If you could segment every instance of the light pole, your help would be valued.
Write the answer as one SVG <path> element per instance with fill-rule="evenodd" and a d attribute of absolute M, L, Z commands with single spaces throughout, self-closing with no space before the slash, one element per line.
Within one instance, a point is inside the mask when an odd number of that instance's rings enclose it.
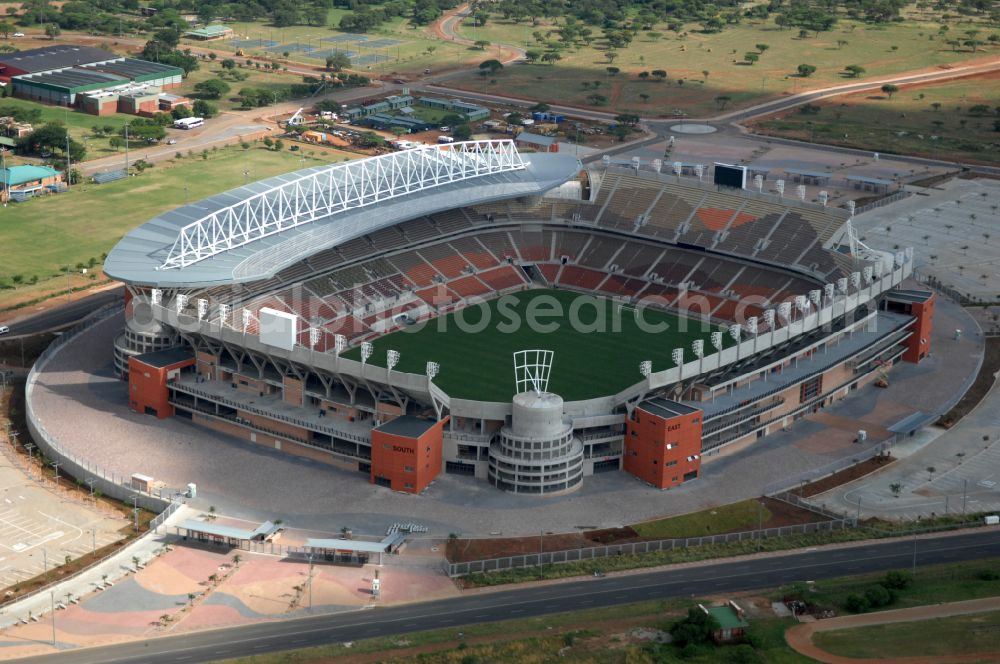
<path fill-rule="evenodd" d="M 52 643 L 53 647 L 56 647 L 56 622 L 54 600 L 54 590 L 50 592 L 50 605 L 52 620 Z"/>
<path fill-rule="evenodd" d="M 760 501 L 758 501 L 758 510 L 759 522 L 757 538 L 758 542 L 758 552 L 762 549 L 763 524 L 763 503 Z"/>
<path fill-rule="evenodd" d="M 539 540 L 539 555 L 538 559 L 539 579 L 543 578 L 542 556 L 543 554 L 544 530 L 541 530 Z"/>
<path fill-rule="evenodd" d="M 313 554 L 309 554 L 308 559 L 309 563 L 308 576 L 309 600 L 309 610 L 311 611 L 313 604 L 312 586 L 313 564 Z"/>
<path fill-rule="evenodd" d="M 125 152 L 125 174 L 127 178 L 129 171 L 129 124 L 127 121 L 124 126 Z"/>

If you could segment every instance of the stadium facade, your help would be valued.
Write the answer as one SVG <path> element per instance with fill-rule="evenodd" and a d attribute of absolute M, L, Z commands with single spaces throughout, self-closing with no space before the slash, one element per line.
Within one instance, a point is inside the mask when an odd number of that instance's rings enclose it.
<path fill-rule="evenodd" d="M 473 476 L 506 491 L 550 495 L 574 490 L 591 473 L 625 470 L 656 488 L 667 489 L 698 477 L 703 458 L 754 441 L 877 380 L 897 361 L 918 361 L 928 354 L 934 302 L 932 294 L 900 289 L 912 268 L 912 252 L 873 252 L 855 238 L 846 210 L 659 173 L 658 161 L 644 168 L 603 164 L 588 168 L 567 154 L 520 154 L 510 141 L 482 141 L 424 148 L 300 171 L 260 181 L 163 214 L 129 233 L 108 256 L 104 271 L 127 286 L 126 321 L 113 347 L 117 372 L 129 382 L 129 407 L 162 418 L 175 415 L 257 444 L 359 471 L 371 482 L 406 492 L 421 492 L 442 472 Z M 603 296 L 623 305 L 668 310 L 705 323 L 712 333 L 668 351 L 666 359 L 637 363 L 624 385 L 609 381 L 606 395 L 570 401 L 548 391 L 544 380 L 516 385 L 512 366 L 509 399 L 479 400 L 474 387 L 442 389 L 449 366 L 476 371 L 474 347 L 405 367 L 387 334 L 464 310 L 476 302 L 540 288 Z M 581 370 L 599 380 L 615 358 L 609 354 Z"/>

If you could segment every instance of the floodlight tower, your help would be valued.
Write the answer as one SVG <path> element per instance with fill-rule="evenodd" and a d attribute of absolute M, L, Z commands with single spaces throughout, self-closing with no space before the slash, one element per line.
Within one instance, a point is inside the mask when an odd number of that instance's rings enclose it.
<path fill-rule="evenodd" d="M 776 180 L 775 187 L 778 193 L 779 197 L 783 197 L 785 186 L 785 180 Z"/>
<path fill-rule="evenodd" d="M 652 372 L 652 364 L 650 360 L 645 360 L 640 362 L 639 369 L 640 373 L 644 378 L 648 378 Z"/>
<path fill-rule="evenodd" d="M 387 351 L 386 357 L 387 369 L 387 381 L 391 386 L 391 371 L 398 364 L 400 357 L 400 352 L 391 349 Z"/>
<path fill-rule="evenodd" d="M 440 371 L 440 367 L 438 363 L 433 361 L 427 361 L 425 372 L 429 382 L 433 382 L 434 378 L 438 375 Z"/>
<path fill-rule="evenodd" d="M 252 313 L 249 309 L 244 308 L 242 311 L 242 333 L 246 334 L 250 325 L 251 321 Z"/>
<path fill-rule="evenodd" d="M 373 352 L 373 345 L 369 342 L 363 342 L 361 345 L 361 361 L 363 369 L 368 360 L 371 356 Z"/>
<path fill-rule="evenodd" d="M 694 354 L 698 359 L 699 363 L 698 370 L 700 374 L 702 370 L 702 361 L 704 354 L 704 339 L 695 339 L 692 343 L 692 350 Z"/>

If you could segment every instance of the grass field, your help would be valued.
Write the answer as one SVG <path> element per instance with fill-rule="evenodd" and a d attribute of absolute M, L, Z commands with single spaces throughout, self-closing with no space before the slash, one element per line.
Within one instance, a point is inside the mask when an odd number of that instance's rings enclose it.
<path fill-rule="evenodd" d="M 886 658 L 914 656 L 953 656 L 978 653 L 1000 652 L 1000 611 L 935 619 L 822 632 L 813 635 L 813 643 L 832 654 L 854 658 Z"/>
<path fill-rule="evenodd" d="M 971 160 L 986 163 L 1000 163 L 1000 131 L 996 131 L 994 123 L 1000 119 L 1000 74 L 991 74 L 943 83 L 903 87 L 889 99 L 884 93 L 863 93 L 831 98 L 818 103 L 821 110 L 814 114 L 805 114 L 797 110 L 761 120 L 752 126 L 755 132 L 766 134 L 891 153 L 923 155 L 936 158 Z M 978 105 L 986 105 L 990 112 L 971 114 L 970 109 Z"/>
<path fill-rule="evenodd" d="M 386 350 L 393 349 L 402 354 L 397 370 L 423 374 L 427 360 L 440 363 L 440 373 L 434 382 L 452 397 L 492 401 L 508 401 L 515 392 L 512 353 L 526 349 L 555 350 L 549 390 L 568 400 L 580 400 L 613 394 L 640 381 L 639 363 L 651 359 L 654 372 L 672 367 L 671 349 L 684 347 L 687 361 L 694 359 L 690 342 L 700 337 L 710 349 L 708 339 L 713 327 L 649 308 L 639 314 L 608 299 L 555 290 L 536 290 L 506 296 L 378 338 L 370 363 L 385 367 Z M 360 349 L 354 348 L 344 356 L 360 360 Z"/>
<path fill-rule="evenodd" d="M 736 503 L 725 505 L 709 510 L 653 521 L 635 524 L 631 527 L 642 537 L 662 539 L 688 537 L 695 537 L 741 530 L 755 530 L 760 522 L 768 522 L 772 513 L 766 508 L 762 508 L 758 500 L 751 499 Z"/>
<path fill-rule="evenodd" d="M 236 95 L 241 88 L 254 88 L 272 91 L 286 91 L 290 85 L 300 83 L 302 79 L 301 75 L 250 68 L 245 66 L 236 70 L 249 76 L 246 80 L 238 82 L 229 80 L 225 81 L 230 87 L 230 92 L 215 100 L 207 100 L 212 104 L 218 107 L 220 111 L 240 110 L 241 106 Z M 170 92 L 191 97 L 195 99 L 199 98 L 194 86 L 203 81 L 218 78 L 217 73 L 222 70 L 221 63 L 222 57 L 213 62 L 206 60 L 201 62 L 199 69 L 192 72 L 185 78 L 182 86 Z"/>
<path fill-rule="evenodd" d="M 166 210 L 244 184 L 244 169 L 250 169 L 250 179 L 259 179 L 302 168 L 302 156 L 306 166 L 329 161 L 330 157 L 307 156 L 300 152 L 274 152 L 259 148 L 230 148 L 208 153 L 208 159 L 189 157 L 159 165 L 136 177 L 102 185 L 84 185 L 73 187 L 69 193 L 49 196 L 10 206 L 3 211 L 3 222 L 0 226 L 0 244 L 5 250 L 0 267 L 0 285 L 11 285 L 13 275 L 21 275 L 26 283 L 34 275 L 41 281 L 62 276 L 61 267 L 71 267 L 109 251 L 124 233 Z M 0 309 L 5 295 L 16 296 L 17 289 L 0 291 Z M 352 156 L 347 153 L 335 153 L 337 158 Z"/>
<path fill-rule="evenodd" d="M 345 34 L 337 29 L 340 19 L 348 11 L 334 7 L 329 12 L 326 26 L 295 26 L 276 28 L 263 21 L 229 24 L 240 40 L 252 39 L 278 43 L 272 51 L 265 46 L 243 48 L 245 55 L 270 59 L 286 59 L 305 64 L 325 65 L 323 59 L 309 58 L 306 52 L 289 51 L 289 57 L 285 58 L 280 46 L 291 44 L 302 44 L 317 50 L 336 49 L 353 52 L 360 56 L 376 55 L 388 58 L 388 62 L 356 64 L 352 70 L 371 76 L 390 73 L 419 74 L 426 68 L 436 69 L 454 66 L 461 63 L 476 64 L 483 58 L 482 52 L 435 37 L 420 27 L 411 25 L 407 19 L 397 17 L 366 35 L 370 43 L 384 38 L 395 40 L 401 43 L 373 49 L 365 46 L 365 41 L 332 42 L 323 40 Z M 184 39 L 183 44 L 224 51 L 235 51 L 236 47 L 226 41 L 202 42 Z"/>
<path fill-rule="evenodd" d="M 716 34 L 704 34 L 689 26 L 689 31 L 678 35 L 657 25 L 661 38 L 651 39 L 642 31 L 628 47 L 619 50 L 613 65 L 622 71 L 615 76 L 608 75 L 605 43 L 598 38 L 585 47 L 564 50 L 559 63 L 509 66 L 491 84 L 475 72 L 449 81 L 449 85 L 478 91 L 489 90 L 542 100 L 649 115 L 676 116 L 675 109 L 695 118 L 717 114 L 723 105 L 716 97 L 730 97 L 724 108 L 747 106 L 768 98 L 847 81 L 842 69 L 849 64 L 863 64 L 869 78 L 904 71 L 935 67 L 973 58 L 997 55 L 997 45 L 954 51 L 938 33 L 939 17 L 914 14 L 902 22 L 878 26 L 844 20 L 832 31 L 800 38 L 798 30 L 780 28 L 771 21 L 746 21 Z M 495 16 L 483 27 L 473 28 L 468 20 L 461 26 L 464 37 L 545 50 L 532 36 L 536 31 L 544 35 L 559 25 L 545 18 L 540 25 L 515 24 Z M 639 80 L 638 72 L 666 69 L 669 81 Z M 757 43 L 769 46 L 754 66 L 743 63 L 745 52 L 755 52 Z M 974 27 L 982 29 L 982 35 L 997 31 L 982 24 L 951 24 L 952 34 Z M 812 64 L 818 69 L 809 79 L 795 76 L 798 64 Z M 598 107 L 587 98 L 596 92 L 609 100 Z"/>

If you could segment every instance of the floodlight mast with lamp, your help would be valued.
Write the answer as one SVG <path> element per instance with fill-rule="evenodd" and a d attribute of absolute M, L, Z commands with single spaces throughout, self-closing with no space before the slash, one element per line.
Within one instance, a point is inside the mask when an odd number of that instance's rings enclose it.
<path fill-rule="evenodd" d="M 554 352 L 550 350 L 533 349 L 529 350 L 516 351 L 513 355 L 514 359 L 515 381 L 518 394 L 532 390 L 537 394 L 541 394 L 547 391 L 548 384 L 554 357 Z"/>

